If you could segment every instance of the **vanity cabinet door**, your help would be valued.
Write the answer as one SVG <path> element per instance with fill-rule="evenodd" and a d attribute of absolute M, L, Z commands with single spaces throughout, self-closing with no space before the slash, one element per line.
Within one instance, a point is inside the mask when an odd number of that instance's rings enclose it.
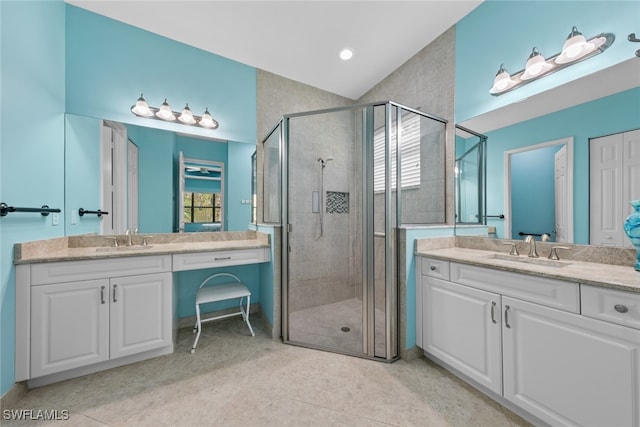
<path fill-rule="evenodd" d="M 31 287 L 31 361 L 30 365 L 32 378 L 108 360 L 109 356 L 109 303 L 108 299 L 109 281 L 105 279 L 35 286 Z"/>
<path fill-rule="evenodd" d="M 110 358 L 112 359 L 164 347 L 171 344 L 172 336 L 172 302 L 171 272 L 145 275 L 112 278 L 110 282 Z"/>
<path fill-rule="evenodd" d="M 640 426 L 640 331 L 529 303 L 503 296 L 504 397 L 536 416 L 554 426 Z"/>
<path fill-rule="evenodd" d="M 502 394 L 502 370 L 500 312 L 500 295 L 456 284 L 432 277 L 422 276 L 423 334 L 423 349 L 427 352 L 491 390 L 499 394 Z"/>

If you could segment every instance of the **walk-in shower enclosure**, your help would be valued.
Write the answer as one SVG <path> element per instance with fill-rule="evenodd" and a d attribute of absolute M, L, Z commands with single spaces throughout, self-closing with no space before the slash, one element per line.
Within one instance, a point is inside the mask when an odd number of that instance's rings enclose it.
<path fill-rule="evenodd" d="M 282 224 L 282 334 L 285 342 L 298 345 L 387 361 L 398 357 L 398 286 L 399 258 L 398 229 L 402 224 L 431 224 L 445 222 L 445 131 L 446 121 L 392 102 L 383 102 L 285 115 L 263 142 L 263 222 Z"/>

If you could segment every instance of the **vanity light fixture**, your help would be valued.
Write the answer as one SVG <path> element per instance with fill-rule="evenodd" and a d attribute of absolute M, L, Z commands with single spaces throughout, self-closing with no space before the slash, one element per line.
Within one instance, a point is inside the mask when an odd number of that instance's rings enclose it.
<path fill-rule="evenodd" d="M 186 104 L 182 112 L 178 118 L 182 123 L 189 124 L 191 125 L 196 123 L 196 121 L 193 116 L 192 112 L 188 106 L 188 104 Z"/>
<path fill-rule="evenodd" d="M 174 121 L 176 118 L 171 108 L 167 102 L 167 101 L 166 97 L 164 101 L 161 105 L 160 108 L 155 114 L 157 117 L 163 120 L 170 121 Z"/>
<path fill-rule="evenodd" d="M 550 70 L 553 66 L 547 62 L 540 52 L 539 52 L 535 46 L 530 54 L 526 63 L 525 70 L 521 77 L 522 80 L 526 80 L 538 77 Z"/>
<path fill-rule="evenodd" d="M 615 41 L 615 36 L 611 33 L 602 33 L 588 40 L 578 31 L 577 27 L 573 26 L 571 31 L 564 43 L 561 52 L 546 59 L 535 46 L 528 58 L 524 69 L 510 75 L 506 70 L 504 64 L 500 66 L 493 85 L 489 91 L 491 95 L 498 96 L 547 75 L 578 62 L 589 58 L 605 51 Z"/>
<path fill-rule="evenodd" d="M 131 106 L 131 111 L 135 116 L 166 121 L 176 121 L 176 119 L 182 124 L 193 126 L 199 126 L 208 129 L 216 130 L 219 126 L 219 123 L 213 119 L 207 108 L 201 117 L 193 114 L 187 103 L 181 113 L 173 112 L 166 98 L 159 108 L 149 106 L 142 93 L 137 100 L 135 105 Z"/>
<path fill-rule="evenodd" d="M 497 94 L 505 92 L 513 87 L 518 83 L 512 79 L 509 73 L 504 66 L 504 64 L 501 64 L 500 68 L 496 74 L 493 87 L 489 90 L 491 94 Z"/>

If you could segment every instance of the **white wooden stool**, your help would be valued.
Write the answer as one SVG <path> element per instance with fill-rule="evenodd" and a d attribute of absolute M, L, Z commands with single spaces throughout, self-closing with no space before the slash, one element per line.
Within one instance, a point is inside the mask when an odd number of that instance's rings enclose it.
<path fill-rule="evenodd" d="M 194 353 L 201 333 L 202 323 L 238 315 L 242 315 L 243 319 L 246 323 L 253 337 L 255 335 L 249 320 L 250 297 L 251 293 L 236 275 L 229 273 L 217 273 L 208 277 L 201 283 L 196 295 L 196 300 L 195 304 L 196 312 L 196 323 L 192 332 L 197 333 L 190 353 Z M 223 315 L 201 319 L 200 304 L 226 300 L 239 298 L 239 311 Z M 227 276 L 235 279 L 235 281 L 216 284 L 206 285 L 215 278 Z M 246 297 L 246 311 L 243 305 L 242 300 Z"/>

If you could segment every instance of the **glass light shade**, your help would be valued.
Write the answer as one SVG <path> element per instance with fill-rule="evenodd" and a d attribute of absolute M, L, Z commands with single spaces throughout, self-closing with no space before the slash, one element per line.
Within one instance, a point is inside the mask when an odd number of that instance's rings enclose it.
<path fill-rule="evenodd" d="M 586 41 L 585 37 L 579 32 L 575 26 L 574 26 L 571 33 L 568 37 L 563 46 L 561 54 L 554 61 L 559 64 L 563 64 L 575 61 L 587 55 L 595 49 L 595 45 Z"/>
<path fill-rule="evenodd" d="M 135 114 L 139 116 L 148 117 L 153 115 L 153 111 L 152 113 L 147 103 L 142 94 L 141 95 L 137 100 L 135 106 L 132 107 L 131 111 Z"/>
<path fill-rule="evenodd" d="M 534 78 L 539 76 L 545 73 L 550 70 L 552 66 L 545 61 L 545 59 L 535 47 L 529 57 L 527 61 L 524 73 L 520 77 L 521 80 L 526 80 Z"/>
<path fill-rule="evenodd" d="M 504 67 L 502 64 L 494 80 L 494 83 L 490 91 L 491 94 L 495 94 L 503 92 L 509 89 L 515 85 L 516 81 L 513 80 L 508 72 Z"/>
<path fill-rule="evenodd" d="M 178 118 L 182 123 L 189 124 L 195 124 L 196 122 L 190 109 L 187 104 L 183 110 Z"/>
<path fill-rule="evenodd" d="M 173 113 L 171 108 L 167 102 L 166 98 L 165 100 L 160 107 L 160 108 L 156 114 L 156 116 L 162 119 L 167 121 L 171 121 L 175 120 L 175 116 Z"/>
<path fill-rule="evenodd" d="M 208 111 L 208 109 L 206 109 L 199 122 L 199 125 L 205 128 L 211 129 L 214 128 L 214 129 L 218 127 L 218 123 L 214 120 Z"/>

